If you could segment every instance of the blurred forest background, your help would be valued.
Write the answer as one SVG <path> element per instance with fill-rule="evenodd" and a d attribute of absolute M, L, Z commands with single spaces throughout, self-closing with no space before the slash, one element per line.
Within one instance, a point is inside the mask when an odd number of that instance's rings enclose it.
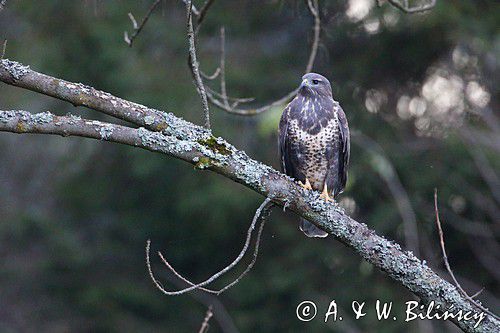
<path fill-rule="evenodd" d="M 151 237 L 153 250 L 162 250 L 179 271 L 199 282 L 229 263 L 239 253 L 248 226 L 262 198 L 255 193 L 216 174 L 199 171 L 182 162 L 142 150 L 84 139 L 1 133 L 0 142 L 0 331 L 197 332 L 209 303 L 214 305 L 217 318 L 212 318 L 209 332 L 228 331 L 235 327 L 241 332 L 426 332 L 459 331 L 453 324 L 436 322 L 377 321 L 373 311 L 358 321 L 353 320 L 350 301 L 393 301 L 397 317 L 403 318 L 404 302 L 416 298 L 334 239 L 307 239 L 298 229 L 297 216 L 275 208 L 265 229 L 259 258 L 254 268 L 240 283 L 218 298 L 197 293 L 168 298 L 155 289 L 145 270 L 144 242 Z M 322 40 L 314 70 L 327 76 L 348 117 L 353 136 L 349 182 L 340 202 L 353 217 L 417 254 L 444 277 L 449 278 L 443 266 L 434 219 L 433 190 L 438 188 L 441 217 L 451 264 L 464 288 L 472 294 L 485 287 L 479 299 L 492 309 L 500 309 L 500 243 L 500 126 L 499 101 L 500 5 L 496 0 L 439 1 L 432 11 L 408 16 L 386 3 L 379 8 L 374 0 L 321 1 Z M 24 1 L 9 0 L 0 15 L 0 41 L 8 40 L 5 57 L 27 64 L 38 71 L 105 90 L 120 97 L 171 112 L 201 125 L 201 106 L 188 69 L 184 4 L 180 1 L 162 1 L 131 49 L 123 42 L 123 32 L 133 30 L 127 12 L 141 19 L 153 1 L 144 0 Z M 277 99 L 298 86 L 309 53 L 312 36 L 312 19 L 303 1 L 216 1 L 202 27 L 198 48 L 202 69 L 211 74 L 219 62 L 219 28 L 225 26 L 228 93 L 233 96 L 255 96 L 258 104 Z M 254 117 L 233 116 L 211 107 L 214 135 L 222 136 L 254 158 L 278 168 L 276 127 L 283 106 Z M 88 118 L 105 119 L 104 115 L 1 83 L 0 108 L 82 114 Z M 295 307 L 306 298 L 318 303 L 319 316 L 308 324 L 296 320 Z M 154 271 L 169 290 L 182 287 L 154 257 Z M 324 324 L 324 313 L 332 298 L 340 305 L 344 321 Z M 233 271 L 217 283 L 229 282 L 239 272 Z"/>

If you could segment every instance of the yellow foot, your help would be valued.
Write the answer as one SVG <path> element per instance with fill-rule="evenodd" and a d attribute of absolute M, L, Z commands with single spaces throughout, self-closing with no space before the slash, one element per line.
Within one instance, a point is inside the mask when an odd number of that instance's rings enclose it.
<path fill-rule="evenodd" d="M 299 180 L 299 185 L 305 189 L 308 190 L 312 190 L 312 187 L 308 179 L 306 178 L 305 184 L 300 181 Z"/>
<path fill-rule="evenodd" d="M 320 198 L 321 198 L 328 202 L 333 202 L 334 200 L 334 199 L 330 197 L 328 191 L 326 183 L 325 184 L 322 193 L 320 194 Z"/>

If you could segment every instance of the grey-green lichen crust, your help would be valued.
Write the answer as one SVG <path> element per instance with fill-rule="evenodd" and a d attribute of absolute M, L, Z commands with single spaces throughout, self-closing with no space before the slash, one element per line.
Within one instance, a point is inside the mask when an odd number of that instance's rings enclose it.
<path fill-rule="evenodd" d="M 28 66 L 23 65 L 17 62 L 6 59 L 2 59 L 0 62 L 1 68 L 5 69 L 13 78 L 17 80 L 21 79 L 21 77 L 25 75 L 30 71 L 30 67 Z"/>

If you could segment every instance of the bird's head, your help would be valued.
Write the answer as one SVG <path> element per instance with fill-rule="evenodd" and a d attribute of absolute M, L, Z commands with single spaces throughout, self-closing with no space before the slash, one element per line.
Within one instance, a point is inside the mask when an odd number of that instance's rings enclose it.
<path fill-rule="evenodd" d="M 306 95 L 332 96 L 332 92 L 331 85 L 328 79 L 321 75 L 316 73 L 307 73 L 302 77 L 302 81 L 299 90 L 299 94 Z"/>

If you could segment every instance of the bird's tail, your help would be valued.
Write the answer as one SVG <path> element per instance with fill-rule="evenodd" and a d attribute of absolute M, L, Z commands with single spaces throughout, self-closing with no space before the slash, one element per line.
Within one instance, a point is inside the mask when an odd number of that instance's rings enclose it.
<path fill-rule="evenodd" d="M 299 229 L 308 237 L 319 237 L 323 238 L 328 236 L 328 233 L 320 229 L 310 222 L 304 219 L 301 219 Z"/>

